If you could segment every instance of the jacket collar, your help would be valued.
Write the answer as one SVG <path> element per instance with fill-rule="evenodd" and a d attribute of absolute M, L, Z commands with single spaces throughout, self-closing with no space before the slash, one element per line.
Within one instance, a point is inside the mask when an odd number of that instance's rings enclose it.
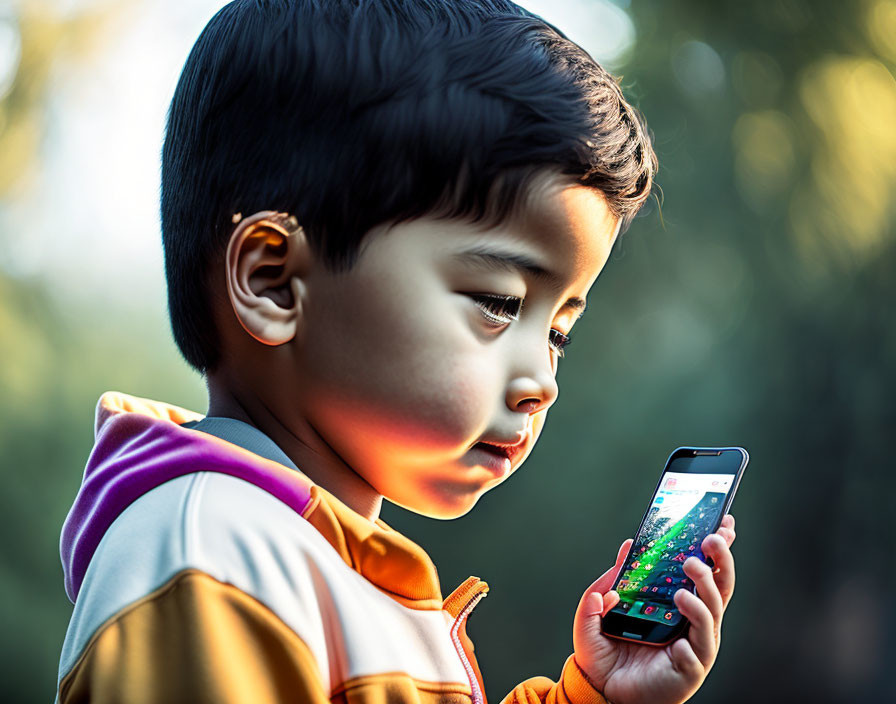
<path fill-rule="evenodd" d="M 60 546 L 68 596 L 74 603 L 87 566 L 105 531 L 126 507 L 144 493 L 172 478 L 197 471 L 216 471 L 245 479 L 281 499 L 309 521 L 339 554 L 346 564 L 398 601 L 414 609 L 440 609 L 444 606 L 436 568 L 424 549 L 379 519 L 372 523 L 301 472 L 277 444 L 260 430 L 237 419 L 208 417 L 178 406 L 109 390 L 101 396 L 97 404 L 95 428 L 96 441 L 86 466 L 81 487 L 63 526 Z"/>

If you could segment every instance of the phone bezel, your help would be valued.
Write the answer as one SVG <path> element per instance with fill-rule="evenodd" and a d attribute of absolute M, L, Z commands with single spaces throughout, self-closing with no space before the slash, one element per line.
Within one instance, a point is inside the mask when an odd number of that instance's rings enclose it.
<path fill-rule="evenodd" d="M 610 611 L 601 620 L 601 630 L 604 635 L 615 638 L 648 645 L 661 646 L 668 644 L 684 633 L 689 624 L 685 617 L 677 624 L 670 626 L 657 622 Z M 729 511 L 744 471 L 749 461 L 749 455 L 743 447 L 734 447 L 678 447 L 671 453 L 664 466 L 635 534 L 635 539 L 640 534 L 652 505 L 672 462 L 680 457 L 698 457 L 705 453 L 718 453 L 734 451 L 741 453 L 741 461 L 734 475 L 734 481 L 712 533 L 720 528 L 721 520 Z M 634 541 L 625 559 L 624 565 L 630 561 L 635 545 Z M 615 589 L 624 570 L 620 569 L 611 588 Z M 693 473 L 715 473 L 709 471 Z M 694 593 L 696 588 L 688 588 Z"/>

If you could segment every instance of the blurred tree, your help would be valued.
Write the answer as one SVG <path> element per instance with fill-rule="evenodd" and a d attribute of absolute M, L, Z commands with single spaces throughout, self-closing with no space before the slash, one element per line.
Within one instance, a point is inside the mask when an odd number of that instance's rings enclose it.
<path fill-rule="evenodd" d="M 74 310 L 57 310 L 40 284 L 14 278 L 0 270 L 0 347 L 4 351 L 0 373 L 0 467 L 5 485 L 0 500 L 0 530 L 4 536 L 0 549 L 0 628 L 6 636 L 0 645 L 5 702 L 52 700 L 62 635 L 72 609 L 61 588 L 61 569 L 58 553 L 59 529 L 79 481 L 78 465 L 82 466 L 92 443 L 90 419 L 98 385 L 107 383 L 109 373 L 124 380 L 135 367 L 131 359 L 147 354 L 153 346 L 140 344 L 137 334 L 118 343 L 108 321 L 87 323 Z M 72 71 L 83 70 L 102 55 L 102 42 L 128 3 L 94 4 L 64 15 L 56 3 L 31 0 L 0 10 L 0 223 L 6 206 L 33 188 L 40 174 L 48 105 L 55 86 Z M 0 249 L 12 237 L 28 237 L 30 233 L 0 228 Z M 166 375 L 172 366 L 170 354 L 166 359 Z M 152 362 L 137 375 L 149 372 Z"/>
<path fill-rule="evenodd" d="M 40 166 L 40 150 L 46 126 L 46 108 L 53 81 L 63 79 L 58 70 L 64 64 L 67 70 L 76 70 L 99 56 L 103 39 L 128 4 L 123 2 L 106 2 L 86 7 L 73 14 L 63 15 L 56 4 L 45 0 L 29 0 L 0 14 L 0 32 L 3 36 L 4 55 L 0 60 L 0 87 L 6 85 L 5 93 L 0 88 L 0 201 L 15 195 L 14 189 L 27 188 Z"/>

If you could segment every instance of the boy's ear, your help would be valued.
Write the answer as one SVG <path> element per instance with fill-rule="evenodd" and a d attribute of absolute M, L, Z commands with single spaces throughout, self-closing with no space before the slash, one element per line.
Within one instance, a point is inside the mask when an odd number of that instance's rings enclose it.
<path fill-rule="evenodd" d="M 247 333 L 260 342 L 273 346 L 283 344 L 295 337 L 301 324 L 303 304 L 306 294 L 305 280 L 311 268 L 312 255 L 304 231 L 293 216 L 275 211 L 261 211 L 245 218 L 235 215 L 233 220 L 239 223 L 230 237 L 225 257 L 225 264 L 228 295 L 236 317 Z"/>

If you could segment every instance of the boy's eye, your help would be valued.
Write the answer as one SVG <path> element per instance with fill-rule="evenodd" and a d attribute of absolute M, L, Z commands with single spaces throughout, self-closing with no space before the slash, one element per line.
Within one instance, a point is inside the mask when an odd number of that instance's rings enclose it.
<path fill-rule="evenodd" d="M 565 335 L 557 330 L 552 329 L 551 334 L 555 337 L 549 342 L 560 358 L 564 356 L 564 349 L 570 344 L 571 340 L 569 336 Z"/>
<path fill-rule="evenodd" d="M 497 325 L 505 325 L 518 319 L 522 309 L 523 300 L 517 297 L 492 294 L 475 294 L 470 297 L 477 303 L 486 319 Z M 570 337 L 552 328 L 549 338 L 549 345 L 560 357 L 564 357 L 564 348 L 568 346 L 571 341 Z"/>
<path fill-rule="evenodd" d="M 518 319 L 522 308 L 522 299 L 517 297 L 489 294 L 478 294 L 470 296 L 480 308 L 487 319 L 497 325 L 507 324 Z"/>

